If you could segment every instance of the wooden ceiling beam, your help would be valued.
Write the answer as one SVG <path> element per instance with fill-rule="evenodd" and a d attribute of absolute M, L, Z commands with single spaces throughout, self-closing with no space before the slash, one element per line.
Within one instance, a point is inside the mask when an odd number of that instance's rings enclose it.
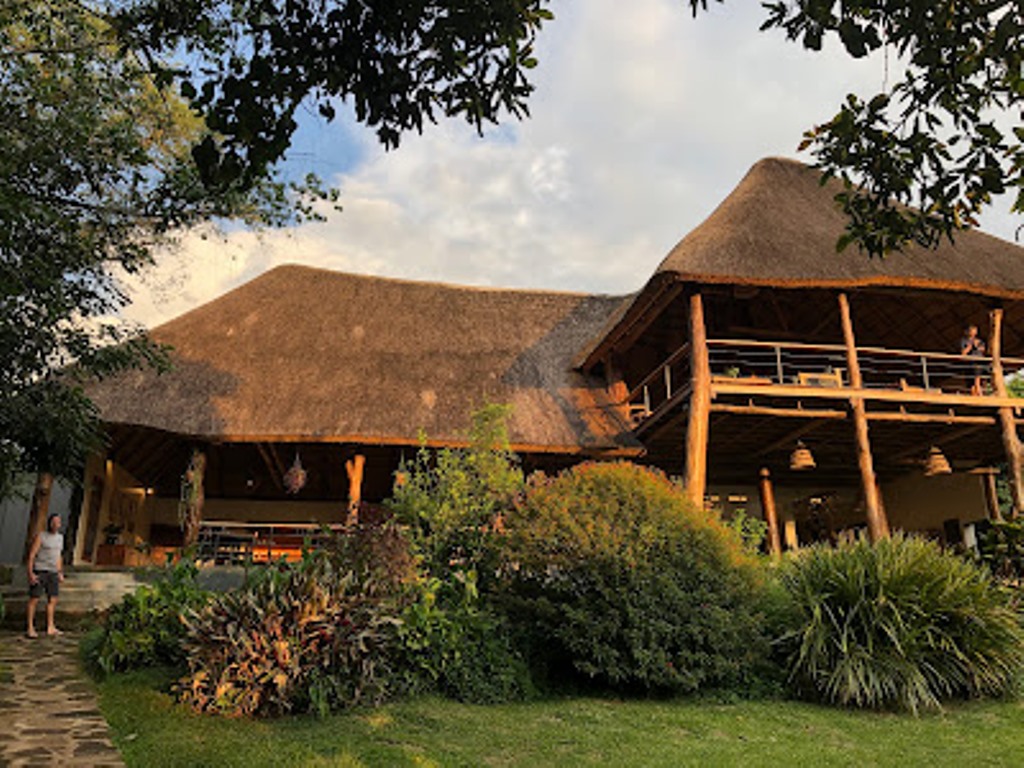
<path fill-rule="evenodd" d="M 963 438 L 983 429 L 986 425 L 974 424 L 956 429 L 941 436 L 916 444 L 913 448 L 905 450 L 891 458 L 890 461 L 902 461 L 917 457 L 922 457 L 933 446 L 943 446 Z"/>

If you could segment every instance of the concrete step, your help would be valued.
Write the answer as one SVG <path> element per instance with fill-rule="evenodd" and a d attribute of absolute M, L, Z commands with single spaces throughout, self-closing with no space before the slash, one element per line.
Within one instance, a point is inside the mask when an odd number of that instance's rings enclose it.
<path fill-rule="evenodd" d="M 140 584 L 131 571 L 97 571 L 76 569 L 65 572 L 65 580 L 61 585 L 59 600 L 57 604 L 59 617 L 80 617 L 105 610 L 136 589 Z M 0 596 L 3 600 L 8 624 L 20 622 L 25 615 L 28 599 L 28 583 L 25 570 L 21 568 L 15 571 L 11 583 L 0 588 Z"/>

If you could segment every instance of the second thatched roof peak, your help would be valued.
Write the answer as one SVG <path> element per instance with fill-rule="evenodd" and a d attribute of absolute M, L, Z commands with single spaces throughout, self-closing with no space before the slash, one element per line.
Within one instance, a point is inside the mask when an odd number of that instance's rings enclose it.
<path fill-rule="evenodd" d="M 955 244 L 944 242 L 934 251 L 914 246 L 882 258 L 871 258 L 854 246 L 837 253 L 835 244 L 844 231 L 846 218 L 833 199 L 841 188 L 838 180 L 820 185 L 820 172 L 794 160 L 768 157 L 755 164 L 734 190 L 705 221 L 683 238 L 668 254 L 656 271 L 656 277 L 668 274 L 689 282 L 763 285 L 781 287 L 853 287 L 875 285 L 956 290 L 997 297 L 1024 298 L 1024 248 L 978 231 L 958 232 Z"/>

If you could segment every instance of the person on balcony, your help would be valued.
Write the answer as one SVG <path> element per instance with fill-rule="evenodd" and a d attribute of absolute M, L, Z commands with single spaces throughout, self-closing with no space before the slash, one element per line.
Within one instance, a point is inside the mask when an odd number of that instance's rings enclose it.
<path fill-rule="evenodd" d="M 960 355 L 970 357 L 984 357 L 986 353 L 986 345 L 978 334 L 978 327 L 974 325 L 968 325 L 960 342 Z M 978 396 L 982 395 L 982 376 L 984 365 L 977 363 L 972 366 L 974 378 L 970 394 Z"/>

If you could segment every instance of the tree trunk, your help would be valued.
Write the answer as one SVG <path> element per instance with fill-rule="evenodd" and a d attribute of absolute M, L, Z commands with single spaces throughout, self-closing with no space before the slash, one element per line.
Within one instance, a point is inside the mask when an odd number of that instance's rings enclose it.
<path fill-rule="evenodd" d="M 39 472 L 37 478 L 32 498 L 23 553 L 22 563 L 27 563 L 29 552 L 36 535 L 44 530 L 48 515 L 53 482 L 53 474 L 46 472 Z"/>

